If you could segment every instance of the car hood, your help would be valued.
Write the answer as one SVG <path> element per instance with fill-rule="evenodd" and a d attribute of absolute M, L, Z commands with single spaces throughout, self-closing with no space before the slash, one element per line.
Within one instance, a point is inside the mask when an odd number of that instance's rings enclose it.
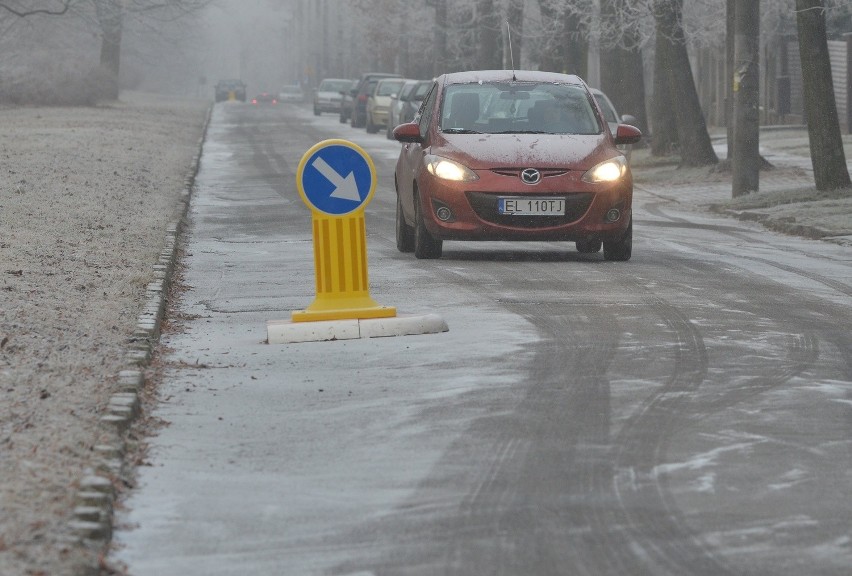
<path fill-rule="evenodd" d="M 440 134 L 433 142 L 430 153 L 454 159 L 473 169 L 489 169 L 497 167 L 508 167 L 563 168 L 578 170 L 585 170 L 620 153 L 611 143 L 607 135 L 498 134 Z"/>

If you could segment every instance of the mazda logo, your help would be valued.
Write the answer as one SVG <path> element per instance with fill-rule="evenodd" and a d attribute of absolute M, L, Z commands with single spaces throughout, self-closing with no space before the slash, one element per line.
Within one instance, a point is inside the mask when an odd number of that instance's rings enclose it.
<path fill-rule="evenodd" d="M 529 168 L 525 169 L 521 172 L 521 180 L 526 184 L 537 184 L 541 179 L 541 174 L 537 169 Z"/>

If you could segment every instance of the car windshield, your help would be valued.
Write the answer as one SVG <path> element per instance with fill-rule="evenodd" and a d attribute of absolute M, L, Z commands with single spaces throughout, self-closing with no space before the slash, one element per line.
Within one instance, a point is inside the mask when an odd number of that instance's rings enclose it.
<path fill-rule="evenodd" d="M 376 96 L 389 96 L 395 93 L 398 93 L 404 81 L 386 81 L 379 84 L 376 90 Z"/>
<path fill-rule="evenodd" d="M 282 90 L 283 93 L 290 93 L 294 94 L 299 93 L 301 92 L 301 88 L 298 86 L 284 86 Z"/>
<path fill-rule="evenodd" d="M 340 92 L 345 91 L 350 89 L 351 82 L 347 80 L 339 81 L 331 81 L 325 80 L 320 83 L 318 90 L 319 91 Z"/>
<path fill-rule="evenodd" d="M 566 84 L 523 82 L 502 82 L 498 83 L 477 83 L 448 85 L 445 89 L 442 107 L 440 129 L 446 133 L 484 133 L 491 134 L 514 133 L 553 134 L 601 134 L 602 129 L 584 86 L 576 84 Z"/>

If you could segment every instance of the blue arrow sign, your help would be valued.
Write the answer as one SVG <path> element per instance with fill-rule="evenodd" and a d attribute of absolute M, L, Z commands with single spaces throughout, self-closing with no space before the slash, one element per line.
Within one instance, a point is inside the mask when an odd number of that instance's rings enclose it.
<path fill-rule="evenodd" d="M 364 150 L 355 144 L 344 140 L 326 140 L 314 146 L 302 157 L 297 172 L 297 185 L 304 201 L 310 208 L 329 215 L 342 216 L 360 209 L 368 203 L 376 186 L 375 168 L 371 160 Z"/>

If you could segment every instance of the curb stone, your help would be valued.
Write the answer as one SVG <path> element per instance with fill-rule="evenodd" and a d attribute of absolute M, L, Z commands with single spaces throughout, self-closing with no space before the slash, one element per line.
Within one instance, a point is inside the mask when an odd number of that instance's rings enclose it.
<path fill-rule="evenodd" d="M 68 525 L 71 535 L 71 541 L 90 548 L 104 550 L 112 538 L 114 504 L 117 496 L 115 485 L 125 471 L 126 433 L 132 423 L 141 413 L 140 393 L 144 384 L 143 370 L 148 364 L 160 334 L 160 329 L 166 308 L 166 298 L 176 264 L 178 239 L 183 229 L 213 108 L 211 104 L 207 110 L 197 151 L 190 164 L 181 194 L 178 220 L 169 224 L 157 262 L 153 264 L 154 280 L 146 286 L 144 304 L 137 317 L 136 328 L 128 340 L 124 356 L 125 368 L 119 371 L 112 395 L 99 421 L 101 429 L 107 435 L 93 448 L 98 458 L 96 469 L 87 469 L 79 483 L 75 507 Z M 93 573 L 97 573 L 97 567 L 93 567 Z"/>

